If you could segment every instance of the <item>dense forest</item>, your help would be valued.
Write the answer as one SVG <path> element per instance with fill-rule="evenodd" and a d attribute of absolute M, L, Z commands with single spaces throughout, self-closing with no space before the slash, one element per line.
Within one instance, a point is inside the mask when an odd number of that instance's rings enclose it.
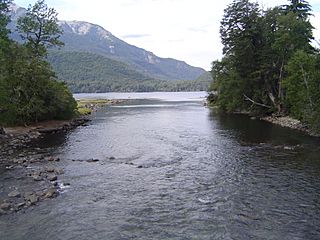
<path fill-rule="evenodd" d="M 76 93 L 83 92 L 89 93 L 102 92 L 139 92 L 162 91 L 206 91 L 212 80 L 210 73 L 206 72 L 194 80 L 160 80 L 149 77 L 137 71 L 130 66 L 122 62 L 97 54 L 88 52 L 66 51 L 54 51 L 50 50 L 47 59 L 56 73 L 58 78 L 66 83 L 72 92 Z"/>
<path fill-rule="evenodd" d="M 289 115 L 302 121 L 315 130 L 320 128 L 320 59 L 319 50 L 312 44 L 313 38 L 313 28 L 309 19 L 312 14 L 311 7 L 307 1 L 301 0 L 292 0 L 287 4 L 265 10 L 261 9 L 257 3 L 246 0 L 235 0 L 225 9 L 220 28 L 221 39 L 223 44 L 223 59 L 212 63 L 212 73 L 214 81 L 209 89 L 215 93 L 210 97 L 211 101 L 222 109 L 231 112 L 248 112 L 254 115 Z"/>
<path fill-rule="evenodd" d="M 64 83 L 57 80 L 53 71 L 50 66 L 45 60 L 48 47 L 57 46 L 64 44 L 59 40 L 61 32 L 57 23 L 57 14 L 55 10 L 47 6 L 43 0 L 37 1 L 34 5 L 29 7 L 27 14 L 18 20 L 17 29 L 25 43 L 21 44 L 9 39 L 9 31 L 7 27 L 9 22 L 8 9 L 11 0 L 0 0 L 0 124 L 6 125 L 25 124 L 50 119 L 64 119 L 72 117 L 75 113 L 77 104 L 72 95 Z"/>

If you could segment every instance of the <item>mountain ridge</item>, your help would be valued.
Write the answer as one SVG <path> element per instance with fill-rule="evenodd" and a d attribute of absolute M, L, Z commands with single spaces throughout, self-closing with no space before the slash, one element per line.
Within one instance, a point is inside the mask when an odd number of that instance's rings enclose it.
<path fill-rule="evenodd" d="M 112 91 L 165 91 L 166 89 L 170 91 L 191 90 L 203 89 L 207 85 L 206 80 L 197 81 L 206 71 L 201 68 L 191 66 L 184 62 L 171 58 L 162 58 L 149 51 L 127 43 L 114 35 L 99 25 L 83 21 L 75 20 L 71 21 L 59 20 L 58 23 L 64 33 L 62 34 L 61 39 L 66 45 L 58 50 L 54 49 L 49 50 L 47 59 L 53 68 L 60 80 L 65 81 L 74 92 L 83 92 L 87 91 L 91 92 Z M 12 32 L 10 37 L 17 41 L 22 42 L 20 35 L 16 30 L 16 25 L 17 19 L 26 13 L 26 9 L 20 7 L 15 4 L 11 6 L 11 23 L 8 25 Z"/>

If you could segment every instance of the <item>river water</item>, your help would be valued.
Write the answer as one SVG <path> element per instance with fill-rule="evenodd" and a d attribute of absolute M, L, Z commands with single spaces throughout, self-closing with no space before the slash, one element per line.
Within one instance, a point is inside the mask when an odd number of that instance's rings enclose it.
<path fill-rule="evenodd" d="M 111 240 L 140 239 L 268 239 L 320 239 L 320 141 L 295 131 L 239 115 L 226 115 L 204 107 L 202 98 L 206 93 L 198 93 L 159 94 L 99 95 L 101 97 L 124 98 L 129 100 L 118 105 L 105 107 L 94 114 L 90 123 L 67 134 L 52 135 L 34 143 L 30 147 L 47 149 L 62 158 L 58 165 L 66 170 L 59 180 L 71 184 L 56 198 L 40 202 L 35 206 L 19 212 L 0 217 L 0 239 L 30 239 L 35 240 L 54 239 L 69 240 L 106 239 Z M 77 95 L 78 98 L 90 98 L 94 95 Z M 86 162 L 90 158 L 99 159 L 99 162 Z"/>

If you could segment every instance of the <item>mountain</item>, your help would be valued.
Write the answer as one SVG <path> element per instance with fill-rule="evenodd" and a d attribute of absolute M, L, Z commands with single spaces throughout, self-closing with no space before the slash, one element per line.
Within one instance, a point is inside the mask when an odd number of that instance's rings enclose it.
<path fill-rule="evenodd" d="M 168 91 L 191 90 L 202 90 L 204 85 L 205 81 L 198 80 L 198 77 L 206 73 L 203 69 L 191 66 L 182 61 L 169 58 L 161 58 L 150 52 L 138 47 L 131 45 L 116 37 L 100 26 L 86 22 L 80 21 L 59 21 L 60 26 L 64 32 L 61 39 L 66 45 L 58 51 L 53 49 L 49 51 L 48 59 L 60 80 L 65 80 L 73 92 L 79 92 L 126 91 Z M 25 14 L 25 9 L 13 4 L 10 13 L 12 22 L 8 25 L 12 31 L 11 37 L 17 41 L 21 41 L 19 34 L 15 31 L 17 19 Z"/>
<path fill-rule="evenodd" d="M 63 30 L 64 33 L 61 39 L 65 44 L 64 50 L 81 51 L 86 51 L 106 56 L 110 58 L 124 62 L 128 64 L 144 74 L 157 79 L 176 80 L 191 80 L 195 79 L 203 73 L 203 69 L 190 66 L 184 62 L 168 58 L 162 58 L 158 57 L 153 53 L 129 44 L 111 34 L 111 33 L 97 25 L 80 21 L 60 21 L 59 24 Z"/>

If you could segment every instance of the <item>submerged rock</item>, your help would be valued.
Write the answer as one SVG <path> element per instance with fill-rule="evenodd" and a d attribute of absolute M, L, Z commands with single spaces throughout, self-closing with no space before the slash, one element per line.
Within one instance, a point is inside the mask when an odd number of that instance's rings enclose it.
<path fill-rule="evenodd" d="M 58 195 L 58 191 L 54 188 L 49 188 L 51 189 L 48 189 L 45 193 L 44 197 L 47 198 L 52 198 L 57 196 Z"/>
<path fill-rule="evenodd" d="M 27 204 L 24 202 L 23 202 L 16 204 L 17 209 L 18 208 L 21 208 L 25 206 Z"/>
<path fill-rule="evenodd" d="M 5 203 L 7 202 L 3 203 L 0 205 L 0 209 L 5 210 L 5 211 L 10 210 L 11 206 L 11 204 L 9 203 Z"/>
<path fill-rule="evenodd" d="M 48 178 L 47 179 L 50 181 L 56 181 L 57 180 L 57 176 L 55 175 L 50 175 L 46 177 Z"/>
<path fill-rule="evenodd" d="M 32 177 L 34 181 L 41 181 L 43 179 L 40 175 L 39 173 L 35 173 L 30 177 Z"/>
<path fill-rule="evenodd" d="M 4 127 L 0 127 L 0 135 L 5 135 L 6 134 L 3 128 Z"/>
<path fill-rule="evenodd" d="M 85 160 L 90 163 L 97 162 L 100 160 L 98 159 L 87 159 L 89 160 Z"/>
<path fill-rule="evenodd" d="M 39 201 L 39 199 L 37 195 L 33 193 L 30 195 L 25 195 L 25 200 L 26 200 L 28 204 L 33 205 Z"/>
<path fill-rule="evenodd" d="M 11 192 L 8 194 L 8 197 L 15 198 L 16 197 L 20 197 L 21 195 L 21 193 L 19 191 L 15 190 Z"/>

